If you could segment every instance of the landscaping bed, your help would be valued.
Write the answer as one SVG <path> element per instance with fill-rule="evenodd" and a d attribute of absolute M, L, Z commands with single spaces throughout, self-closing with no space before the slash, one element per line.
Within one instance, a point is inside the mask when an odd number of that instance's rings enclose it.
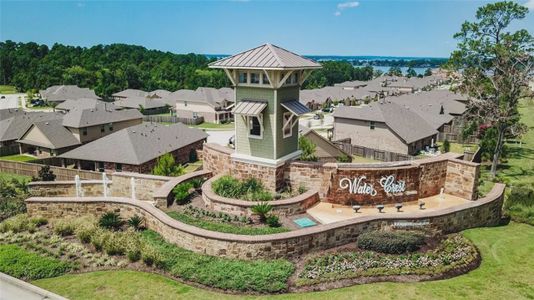
<path fill-rule="evenodd" d="M 297 189 L 292 189 L 288 186 L 279 192 L 277 193 L 272 193 L 265 188 L 260 180 L 255 178 L 251 178 L 243 180 L 239 180 L 231 176 L 226 175 L 218 178 L 212 182 L 212 189 L 215 194 L 226 198 L 230 198 L 248 201 L 257 201 L 261 202 L 275 200 L 285 199 L 297 196 L 307 191 L 304 187 L 300 187 Z"/>
<path fill-rule="evenodd" d="M 453 234 L 442 237 L 431 237 L 424 243 L 414 236 L 396 237 L 386 236 L 381 232 L 377 232 L 376 236 L 371 238 L 362 235 L 357 244 L 331 249 L 323 253 L 311 255 L 298 264 L 297 271 L 293 277 L 293 291 L 322 290 L 364 283 L 383 281 L 418 281 L 442 279 L 465 273 L 477 267 L 480 263 L 480 256 L 475 246 L 467 239 L 460 234 Z M 376 251 L 366 250 L 368 245 L 372 245 Z M 371 239 L 373 243 L 369 243 Z"/>

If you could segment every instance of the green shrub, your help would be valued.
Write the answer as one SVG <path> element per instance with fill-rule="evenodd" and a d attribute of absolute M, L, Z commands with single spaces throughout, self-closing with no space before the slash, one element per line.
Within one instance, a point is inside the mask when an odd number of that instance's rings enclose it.
<path fill-rule="evenodd" d="M 156 175 L 167 176 L 179 176 L 185 174 L 185 168 L 181 165 L 176 163 L 174 157 L 169 153 L 163 155 L 158 158 L 156 164 L 153 169 L 152 174 Z"/>
<path fill-rule="evenodd" d="M 137 215 L 135 215 L 129 219 L 128 220 L 127 222 L 130 227 L 137 231 L 144 229 L 144 228 L 143 224 L 144 220 L 143 218 Z"/>
<path fill-rule="evenodd" d="M 161 266 L 162 260 L 161 256 L 157 249 L 153 246 L 149 244 L 144 244 L 141 249 L 141 256 L 143 261 L 146 265 L 151 266 L 156 264 Z"/>
<path fill-rule="evenodd" d="M 15 245 L 0 245 L 0 272 L 25 280 L 33 280 L 43 278 L 55 277 L 64 274 L 71 268 L 69 264 L 53 258 L 45 257 L 27 251 Z"/>
<path fill-rule="evenodd" d="M 350 157 L 348 155 L 344 154 L 340 155 L 342 156 L 337 157 L 337 161 L 341 163 L 350 163 L 352 161 Z"/>
<path fill-rule="evenodd" d="M 266 217 L 272 209 L 272 206 L 269 204 L 265 202 L 261 202 L 263 203 L 260 203 L 251 207 L 252 212 L 255 214 L 259 215 L 261 223 L 266 221 Z"/>
<path fill-rule="evenodd" d="M 281 225 L 279 221 L 279 217 L 275 215 L 270 215 L 266 217 L 266 223 L 271 227 L 280 227 Z"/>
<path fill-rule="evenodd" d="M 118 213 L 114 212 L 108 212 L 101 216 L 99 220 L 99 226 L 100 226 L 107 229 L 115 230 L 119 230 L 124 223 L 124 222 Z"/>
<path fill-rule="evenodd" d="M 197 189 L 201 188 L 202 184 L 205 182 L 204 178 L 193 178 L 195 179 L 190 179 L 188 182 L 192 184 L 195 189 Z"/>
<path fill-rule="evenodd" d="M 507 214 L 509 214 L 514 221 L 526 223 L 534 226 L 534 188 L 524 185 L 512 187 L 510 193 L 507 198 L 504 205 L 505 210 Z"/>
<path fill-rule="evenodd" d="M 101 228 L 96 228 L 92 236 L 90 241 L 97 251 L 102 251 L 105 243 L 107 239 L 111 236 L 111 232 L 108 231 Z"/>
<path fill-rule="evenodd" d="M 239 181 L 231 176 L 223 176 L 212 182 L 212 188 L 215 193 L 223 197 L 236 198 L 241 195 L 241 185 Z"/>
<path fill-rule="evenodd" d="M 267 261 L 259 260 L 248 261 L 222 258 L 213 256 L 203 255 L 187 250 L 180 248 L 173 244 L 167 242 L 160 236 L 156 233 L 150 230 L 146 230 L 141 233 L 142 239 L 155 251 L 159 254 L 160 263 L 156 265 L 176 276 L 186 280 L 206 285 L 211 287 L 234 291 L 268 293 L 273 293 L 285 291 L 288 287 L 288 281 L 294 270 L 294 265 L 290 262 L 286 260 L 271 260 Z"/>
<path fill-rule="evenodd" d="M 0 223 L 0 232 L 4 233 L 10 231 L 16 233 L 27 231 L 31 232 L 35 232 L 37 226 L 36 223 L 31 221 L 26 214 L 20 214 L 9 218 Z"/>
<path fill-rule="evenodd" d="M 450 143 L 446 138 L 443 143 L 442 148 L 443 152 L 446 153 L 450 151 Z"/>
<path fill-rule="evenodd" d="M 311 140 L 303 136 L 300 136 L 298 140 L 299 149 L 302 151 L 300 158 L 300 160 L 305 161 L 316 161 L 318 160 L 316 156 L 315 157 L 316 146 Z"/>
<path fill-rule="evenodd" d="M 425 237 L 423 233 L 404 231 L 394 231 L 390 232 L 382 231 L 374 231 L 361 234 L 357 239 L 357 244 L 360 249 L 368 250 L 390 254 L 398 254 L 416 251 L 423 245 L 425 244 Z"/>
<path fill-rule="evenodd" d="M 36 218 L 31 218 L 30 221 L 38 227 L 43 226 L 47 224 L 48 224 L 48 220 L 46 218 L 42 217 L 34 217 Z"/>
<path fill-rule="evenodd" d="M 74 234 L 76 227 L 75 221 L 71 218 L 64 218 L 66 219 L 62 219 L 54 220 L 53 225 L 53 229 L 55 233 L 61 236 L 69 236 Z"/>
<path fill-rule="evenodd" d="M 185 182 L 176 186 L 173 190 L 173 191 L 177 204 L 184 204 L 189 198 L 190 194 L 190 190 L 193 189 L 193 184 L 189 182 Z"/>

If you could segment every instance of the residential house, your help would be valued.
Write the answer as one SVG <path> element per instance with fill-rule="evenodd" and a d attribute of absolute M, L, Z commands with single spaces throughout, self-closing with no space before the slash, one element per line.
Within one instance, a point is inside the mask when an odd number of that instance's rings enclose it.
<path fill-rule="evenodd" d="M 316 145 L 315 151 L 315 155 L 320 162 L 336 162 L 339 158 L 345 157 L 349 159 L 349 163 L 352 160 L 351 155 L 345 152 L 334 144 L 329 140 L 314 130 L 304 126 L 300 126 L 300 132 L 301 136 L 308 138 L 312 143 Z"/>
<path fill-rule="evenodd" d="M 136 109 L 140 111 L 143 115 L 159 114 L 163 113 L 168 112 L 169 106 L 164 102 L 157 96 L 153 98 L 149 96 L 143 97 L 139 97 L 135 96 L 133 97 L 129 97 L 118 100 L 117 99 L 114 103 L 118 109 Z"/>
<path fill-rule="evenodd" d="M 148 96 L 148 93 L 144 91 L 136 89 L 127 89 L 113 94 L 112 93 L 112 97 L 115 101 L 128 98 L 131 97 L 144 97 Z"/>
<path fill-rule="evenodd" d="M 343 106 L 336 109 L 333 114 L 334 120 L 333 140 L 339 140 L 351 138 L 351 144 L 378 150 L 410 155 L 415 155 L 427 146 L 431 146 L 437 137 L 438 131 L 423 118 L 414 111 L 402 105 L 391 102 L 380 101 L 369 104 L 356 107 Z"/>
<path fill-rule="evenodd" d="M 192 119 L 200 116 L 204 118 L 204 121 L 214 123 L 219 123 L 232 120 L 233 118 L 232 109 L 234 105 L 234 90 L 230 88 L 224 88 L 218 89 L 212 88 L 200 87 L 195 90 L 182 89 L 172 93 L 162 99 L 166 103 L 175 107 L 176 115 L 179 117 Z"/>
<path fill-rule="evenodd" d="M 88 88 L 81 88 L 75 85 L 57 85 L 46 88 L 48 89 L 38 91 L 40 96 L 48 102 L 56 104 L 69 100 L 88 99 L 96 99 L 101 100 L 101 98 L 96 95 L 94 91 Z"/>
<path fill-rule="evenodd" d="M 168 126 L 152 123 L 143 123 L 119 131 L 63 154 L 59 157 L 76 161 L 76 166 L 82 169 L 104 171 L 123 171 L 143 173 L 151 173 L 159 157 L 170 152 L 178 163 L 184 164 L 196 159 L 196 151 L 202 149 L 208 135 L 200 130 L 188 127 L 180 123 Z"/>
<path fill-rule="evenodd" d="M 74 109 L 94 109 L 99 105 L 104 103 L 104 101 L 88 98 L 81 98 L 83 99 L 73 100 L 67 100 L 57 105 L 55 108 L 58 111 L 68 112 Z M 107 103 L 108 107 L 112 107 L 113 103 Z"/>
<path fill-rule="evenodd" d="M 20 144 L 20 153 L 27 152 L 43 157 L 52 156 L 56 156 L 71 149 L 76 146 L 90 142 L 122 129 L 142 123 L 142 115 L 136 110 L 115 110 L 114 106 L 107 103 L 97 104 L 96 108 L 78 109 L 74 109 L 65 114 L 62 119 L 54 122 L 33 122 L 29 128 L 25 131 L 17 142 Z"/>

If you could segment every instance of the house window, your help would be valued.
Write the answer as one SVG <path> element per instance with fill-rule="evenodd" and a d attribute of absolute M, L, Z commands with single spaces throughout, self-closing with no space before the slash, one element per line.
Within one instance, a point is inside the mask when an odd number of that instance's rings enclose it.
<path fill-rule="evenodd" d="M 370 129 L 373 130 L 375 129 L 375 122 L 374 121 L 370 121 L 369 124 Z"/>
<path fill-rule="evenodd" d="M 245 72 L 240 72 L 239 75 L 239 83 L 247 83 L 247 73 Z"/>
<path fill-rule="evenodd" d="M 98 171 L 100 172 L 104 172 L 104 162 L 98 162 Z"/>
<path fill-rule="evenodd" d="M 283 137 L 286 138 L 292 136 L 292 130 L 293 126 L 292 117 L 293 116 L 291 112 L 285 112 L 283 115 Z"/>
<path fill-rule="evenodd" d="M 187 107 L 188 104 L 187 101 L 184 101 L 184 107 Z"/>
<path fill-rule="evenodd" d="M 250 73 L 250 83 L 255 84 L 259 84 L 260 82 L 260 74 L 258 73 Z"/>
<path fill-rule="evenodd" d="M 105 131 L 105 125 L 101 125 L 101 130 L 100 128 L 101 133 L 104 133 Z"/>
<path fill-rule="evenodd" d="M 118 172 L 122 172 L 122 164 L 120 163 L 116 163 L 115 166 L 115 170 Z"/>
<path fill-rule="evenodd" d="M 270 83 L 267 75 L 265 74 L 263 74 L 262 77 L 262 83 L 266 85 L 269 85 Z"/>
<path fill-rule="evenodd" d="M 113 131 L 113 123 L 109 123 L 108 125 L 109 127 L 109 131 Z"/>
<path fill-rule="evenodd" d="M 193 112 L 192 115 L 193 119 L 197 119 L 198 117 L 198 113 L 197 112 Z"/>
<path fill-rule="evenodd" d="M 83 136 L 87 136 L 88 133 L 87 128 L 82 128 L 82 134 Z"/>
<path fill-rule="evenodd" d="M 259 118 L 254 116 L 250 116 L 252 117 L 249 117 L 249 136 L 256 137 L 261 137 L 261 127 Z"/>

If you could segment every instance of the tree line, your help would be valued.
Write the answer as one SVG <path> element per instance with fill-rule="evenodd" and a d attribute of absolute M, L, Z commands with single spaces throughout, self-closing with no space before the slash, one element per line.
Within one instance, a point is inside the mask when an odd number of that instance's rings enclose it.
<path fill-rule="evenodd" d="M 190 54 L 177 54 L 154 50 L 149 50 L 144 47 L 124 44 L 98 45 L 88 48 L 55 44 L 51 47 L 33 42 L 25 43 L 17 43 L 9 40 L 0 43 L 0 79 L 3 85 L 13 85 L 20 91 L 27 91 L 31 89 L 43 89 L 53 85 L 65 84 L 91 88 L 100 96 L 107 97 L 116 92 L 129 88 L 147 90 L 164 89 L 172 91 L 185 88 L 192 89 L 203 86 L 219 88 L 229 85 L 229 81 L 223 71 L 208 68 L 208 63 L 212 61 L 204 55 Z"/>

